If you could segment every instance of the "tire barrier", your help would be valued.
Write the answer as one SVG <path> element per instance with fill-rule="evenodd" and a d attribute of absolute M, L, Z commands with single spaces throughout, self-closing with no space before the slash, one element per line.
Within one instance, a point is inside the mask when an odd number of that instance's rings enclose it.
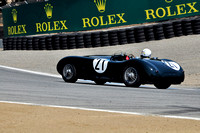
<path fill-rule="evenodd" d="M 6 45 L 7 49 L 8 50 L 12 50 L 12 46 L 13 38 L 11 37 L 12 38 L 7 38 L 7 47 Z"/>
<path fill-rule="evenodd" d="M 3 26 L 0 26 L 0 38 L 3 38 L 4 34 L 3 30 Z"/>
<path fill-rule="evenodd" d="M 160 40 L 165 39 L 163 27 L 163 24 L 156 24 L 158 25 L 154 25 L 153 28 L 154 33 L 155 37 L 156 40 Z"/>
<path fill-rule="evenodd" d="M 134 28 L 130 28 L 126 30 L 127 35 L 127 39 L 128 43 L 135 43 L 136 42 L 135 39 L 135 35 Z"/>
<path fill-rule="evenodd" d="M 3 49 L 6 50 L 7 50 L 7 38 L 3 38 Z"/>
<path fill-rule="evenodd" d="M 137 27 L 133 30 L 135 30 L 135 39 L 136 43 L 138 43 L 146 41 L 144 29 L 144 27 Z"/>
<path fill-rule="evenodd" d="M 186 35 L 192 35 L 193 33 L 192 25 L 192 21 L 190 20 L 185 19 L 185 20 L 182 21 L 183 34 Z"/>
<path fill-rule="evenodd" d="M 53 48 L 52 44 L 53 44 L 52 40 L 52 36 L 47 36 L 45 39 L 46 45 L 46 49 L 49 50 L 53 50 Z M 63 43 L 64 46 L 65 42 L 61 40 Z"/>
<path fill-rule="evenodd" d="M 196 18 L 198 19 L 194 19 L 192 20 L 193 32 L 195 34 L 200 34 L 200 18 Z"/>
<path fill-rule="evenodd" d="M 76 48 L 84 48 L 84 39 L 83 34 L 77 34 L 75 38 L 76 42 Z"/>
<path fill-rule="evenodd" d="M 91 33 L 85 33 L 87 34 L 83 34 L 84 40 L 84 44 L 85 48 L 92 48 L 92 38 Z"/>
<path fill-rule="evenodd" d="M 46 41 L 45 36 L 41 36 L 39 39 L 39 50 L 46 50 Z"/>
<path fill-rule="evenodd" d="M 95 47 L 101 47 L 101 41 L 100 36 L 100 32 L 94 32 L 90 35 L 92 35 L 92 46 Z"/>
<path fill-rule="evenodd" d="M 60 36 L 59 35 L 54 35 L 54 36 L 52 36 L 52 47 L 53 47 L 53 50 L 59 50 L 60 49 Z M 45 48 L 45 43 L 44 43 L 44 48 Z M 43 37 L 45 39 L 45 36 Z M 42 50 L 45 50 L 45 49 L 42 49 Z M 45 41 L 44 41 L 45 42 Z"/>
<path fill-rule="evenodd" d="M 166 39 L 172 38 L 175 37 L 174 28 L 173 29 L 173 24 L 169 22 L 170 23 L 164 23 L 163 26 L 164 35 Z"/>
<path fill-rule="evenodd" d="M 69 35 L 68 36 L 68 49 L 75 49 L 76 47 L 76 39 L 75 41 L 76 35 L 75 34 L 71 34 Z"/>
<path fill-rule="evenodd" d="M 22 37 L 18 37 L 17 40 L 17 50 L 21 50 L 22 44 Z"/>
<path fill-rule="evenodd" d="M 23 37 L 22 40 L 21 50 L 26 50 L 27 41 L 27 37 Z"/>
<path fill-rule="evenodd" d="M 119 44 L 122 45 L 127 44 L 128 43 L 126 30 L 125 29 L 121 29 L 119 30 L 118 31 L 118 36 Z"/>
<path fill-rule="evenodd" d="M 174 33 L 176 37 L 183 36 L 182 23 L 182 21 L 175 21 L 172 23 L 174 28 Z"/>
<path fill-rule="evenodd" d="M 37 37 L 33 37 L 33 50 L 39 50 L 39 38 Z"/>
<path fill-rule="evenodd" d="M 117 32 L 119 30 L 110 30 L 112 31 L 108 31 L 109 38 L 110 46 L 114 46 L 119 44 L 119 42 Z"/>
<path fill-rule="evenodd" d="M 26 50 L 33 50 L 33 45 L 32 47 L 33 41 L 32 43 L 33 39 L 32 37 L 28 37 L 27 40 Z"/>
<path fill-rule="evenodd" d="M 85 32 L 66 34 L 60 34 L 48 36 L 26 37 L 13 37 L 3 38 L 3 49 L 6 50 L 58 50 L 86 48 L 99 47 L 111 46 L 128 44 L 133 43 L 138 43 L 148 41 L 167 39 L 175 37 L 179 37 L 185 35 L 200 34 L 200 17 L 194 17 L 192 18 L 182 19 L 163 22 L 156 24 L 134 27 L 104 31 L 90 32 Z"/>
<path fill-rule="evenodd" d="M 153 26 L 148 26 L 144 28 L 145 35 L 146 41 L 151 41 L 155 40 L 155 34 L 154 36 Z"/>
<path fill-rule="evenodd" d="M 108 32 L 100 32 L 100 36 L 101 44 L 102 47 L 109 46 L 110 44 L 109 40 L 109 36 Z"/>

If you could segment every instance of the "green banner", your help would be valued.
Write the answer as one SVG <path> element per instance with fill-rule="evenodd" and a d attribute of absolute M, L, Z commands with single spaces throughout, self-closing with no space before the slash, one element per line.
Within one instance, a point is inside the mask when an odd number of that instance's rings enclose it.
<path fill-rule="evenodd" d="M 19 36 L 51 33 L 80 31 L 98 29 L 119 26 L 150 22 L 152 22 L 169 19 L 186 17 L 191 16 L 200 15 L 200 0 L 137 0 L 139 1 L 131 0 L 55 0 L 50 0 L 48 1 L 22 5 L 3 9 L 3 15 L 4 31 L 5 37 L 12 36 Z"/>

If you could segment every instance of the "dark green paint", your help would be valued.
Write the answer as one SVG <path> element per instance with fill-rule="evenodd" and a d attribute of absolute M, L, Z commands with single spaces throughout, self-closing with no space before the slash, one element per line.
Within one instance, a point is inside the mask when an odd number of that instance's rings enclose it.
<path fill-rule="evenodd" d="M 164 8 L 168 6 L 172 6 L 170 10 L 176 10 L 176 5 L 184 4 L 188 3 L 197 2 L 195 6 L 196 9 L 200 10 L 200 0 L 174 0 L 170 3 L 165 2 L 165 0 L 111 0 L 107 0 L 106 5 L 106 9 L 104 13 L 100 13 L 97 8 L 93 0 L 51 0 L 47 2 L 42 2 L 25 5 L 3 9 L 3 17 L 4 29 L 5 37 L 8 37 L 8 27 L 12 26 L 16 26 L 26 24 L 26 28 L 27 34 L 13 35 L 14 36 L 19 36 L 50 33 L 63 32 L 67 32 L 78 31 L 98 29 L 111 27 L 118 26 L 134 24 L 142 23 L 151 22 L 170 19 L 186 17 L 191 16 L 200 15 L 200 12 L 193 13 L 176 16 L 170 17 L 164 16 L 166 17 L 146 20 L 146 15 L 145 10 L 149 9 L 153 9 L 155 10 L 160 7 Z M 127 23 L 122 23 L 113 25 L 109 25 L 93 27 L 83 28 L 83 23 L 82 18 L 89 18 L 103 16 L 103 18 L 107 18 L 107 15 L 118 14 L 121 13 L 125 13 L 123 19 L 127 21 Z M 68 29 L 66 30 L 49 31 L 38 33 L 36 31 L 36 23 L 50 22 L 57 21 L 61 20 L 67 20 L 66 25 Z M 44 6 L 48 3 L 53 6 L 53 14 L 51 19 L 48 19 L 44 10 Z M 13 9 L 16 9 L 18 13 L 17 12 L 18 19 L 17 23 L 14 23 L 11 13 Z M 185 10 L 190 10 L 190 8 L 186 6 Z"/>

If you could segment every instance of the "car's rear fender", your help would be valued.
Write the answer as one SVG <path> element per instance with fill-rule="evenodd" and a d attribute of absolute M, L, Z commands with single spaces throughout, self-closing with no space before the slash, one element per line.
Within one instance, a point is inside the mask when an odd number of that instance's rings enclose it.
<path fill-rule="evenodd" d="M 78 72 L 80 69 L 80 65 L 78 64 L 82 64 L 80 63 L 84 62 L 84 58 L 82 57 L 71 56 L 69 57 L 65 57 L 60 60 L 57 65 L 57 69 L 58 73 L 62 75 L 62 72 L 63 68 L 66 64 L 70 64 L 74 65 Z"/>

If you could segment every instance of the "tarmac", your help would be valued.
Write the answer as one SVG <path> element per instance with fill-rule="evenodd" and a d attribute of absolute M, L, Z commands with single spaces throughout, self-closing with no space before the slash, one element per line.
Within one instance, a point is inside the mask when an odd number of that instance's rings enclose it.
<path fill-rule="evenodd" d="M 115 53 L 120 51 L 125 52 L 128 54 L 133 54 L 136 56 L 140 56 L 141 51 L 145 48 L 151 49 L 152 53 L 152 57 L 157 57 L 161 59 L 170 59 L 175 61 L 180 64 L 183 68 L 185 72 L 185 80 L 182 85 L 190 86 L 194 86 L 200 88 L 200 44 L 199 46 L 200 40 L 200 35 L 191 35 L 189 36 L 185 36 L 168 39 L 157 41 L 152 41 L 140 43 L 136 43 L 123 45 L 110 46 L 106 47 L 91 48 L 87 48 L 67 50 L 56 50 L 48 51 L 44 50 L 44 51 L 40 50 L 36 51 L 26 51 L 18 50 L 4 51 L 0 48 L 0 65 L 8 66 L 18 68 L 35 71 L 48 73 L 53 74 L 58 74 L 56 70 L 56 65 L 60 59 L 66 56 L 74 56 L 97 55 L 111 55 Z"/>
<path fill-rule="evenodd" d="M 57 108 L 36 106 L 32 106 L 16 104 L 0 103 L 0 132 L 8 133 L 13 132 L 23 132 L 36 133 L 40 132 L 45 133 L 54 132 L 58 133 L 69 132 L 74 132 L 78 133 L 83 132 L 91 133 L 95 132 L 100 133 L 130 133 L 134 132 L 141 133 L 148 133 L 152 132 L 161 133 L 175 133 L 179 132 L 184 133 L 199 133 L 200 127 L 199 121 L 182 119 L 175 119 L 147 116 L 143 116 L 122 114 L 80 110 Z M 139 43 L 130 44 L 105 47 L 92 48 L 88 48 L 68 50 L 38 51 L 18 51 L 14 50 L 10 51 L 4 51 L 0 47 L 0 65 L 7 66 L 40 72 L 43 72 L 53 74 L 58 74 L 56 70 L 56 64 L 62 57 L 75 55 L 77 56 L 92 55 L 111 55 L 117 51 L 121 51 L 134 54 L 135 56 L 139 56 L 142 50 L 145 48 L 151 49 L 153 57 L 166 58 L 174 60 L 180 64 L 185 71 L 186 77 L 185 81 L 183 82 L 183 86 L 189 86 L 188 88 L 195 86 L 200 89 L 200 44 L 200 35 L 193 35 L 191 36 L 186 36 L 169 39 Z M 188 109 L 187 107 L 180 111 L 197 111 L 199 109 L 197 108 Z M 177 95 L 177 99 L 181 98 L 175 93 L 173 95 Z M 58 88 L 56 91 L 62 92 Z M 26 92 L 22 93 L 29 96 Z M 173 93 L 174 89 L 169 91 Z M 45 84 L 46 88 L 49 85 Z M 73 96 L 70 92 L 69 95 Z M 80 92 L 76 93 L 80 95 Z M 175 109 L 174 113 L 177 113 Z M 166 91 L 161 92 L 165 93 Z"/>

